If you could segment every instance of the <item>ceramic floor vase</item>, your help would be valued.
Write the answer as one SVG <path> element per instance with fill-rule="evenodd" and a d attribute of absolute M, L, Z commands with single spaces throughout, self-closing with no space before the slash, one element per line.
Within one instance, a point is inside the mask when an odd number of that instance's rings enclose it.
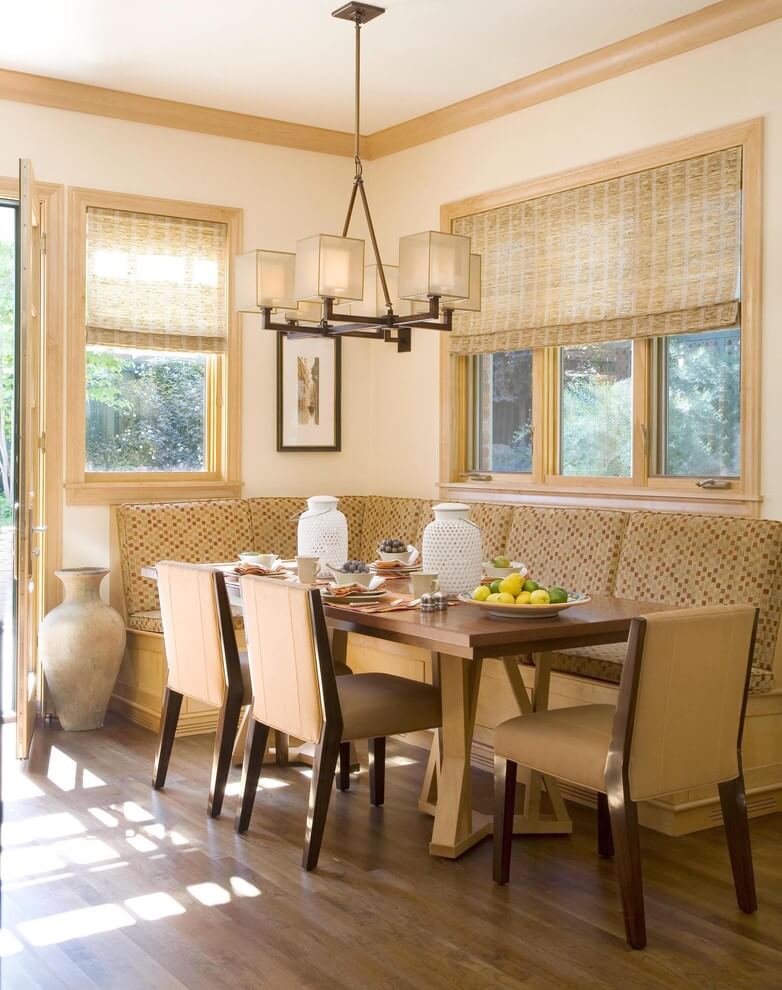
<path fill-rule="evenodd" d="M 61 726 L 68 731 L 97 729 L 102 725 L 112 690 L 118 674 L 125 647 L 125 624 L 119 613 L 100 598 L 100 584 L 109 571 L 102 568 L 75 568 L 56 571 L 57 577 L 64 583 L 65 600 L 45 616 L 40 628 L 39 649 L 42 665 Z"/>

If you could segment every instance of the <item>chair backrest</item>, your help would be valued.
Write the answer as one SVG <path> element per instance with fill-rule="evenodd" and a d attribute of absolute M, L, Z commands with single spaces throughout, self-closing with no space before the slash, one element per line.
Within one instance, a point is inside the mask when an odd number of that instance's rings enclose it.
<path fill-rule="evenodd" d="M 319 592 L 278 580 L 245 575 L 240 579 L 248 656 L 253 693 L 253 716 L 268 726 L 310 742 L 319 741 L 326 720 L 341 721 L 334 671 Z"/>
<path fill-rule="evenodd" d="M 621 749 L 632 800 L 645 800 L 681 790 L 735 779 L 739 772 L 739 754 L 758 610 L 747 605 L 699 607 L 650 614 L 634 622 L 620 688 L 607 771 Z"/>
<path fill-rule="evenodd" d="M 233 627 L 222 572 L 200 565 L 166 561 L 156 563 L 169 688 L 208 704 L 221 706 L 229 681 L 240 686 L 241 677 Z"/>

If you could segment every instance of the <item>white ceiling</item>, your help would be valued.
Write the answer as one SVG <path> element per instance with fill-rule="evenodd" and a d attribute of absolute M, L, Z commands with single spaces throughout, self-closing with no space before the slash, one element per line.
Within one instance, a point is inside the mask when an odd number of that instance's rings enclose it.
<path fill-rule="evenodd" d="M 20 0 L 3 5 L 0 39 L 0 67 L 198 104 L 352 131 L 353 40 L 351 24 L 329 17 L 342 0 Z M 365 27 L 362 33 L 363 67 L 362 131 L 368 133 L 446 105 L 610 43 L 707 5 L 705 0 L 386 0 L 387 13 Z"/>

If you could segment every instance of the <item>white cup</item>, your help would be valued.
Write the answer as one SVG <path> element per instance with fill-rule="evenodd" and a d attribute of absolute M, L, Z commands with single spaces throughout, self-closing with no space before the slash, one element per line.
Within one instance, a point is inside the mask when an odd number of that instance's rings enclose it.
<path fill-rule="evenodd" d="M 272 569 L 277 562 L 278 558 L 276 554 L 257 554 L 258 558 L 257 563 L 261 566 L 268 569 Z"/>
<path fill-rule="evenodd" d="M 424 594 L 430 594 L 439 590 L 439 575 L 435 573 L 427 573 L 419 572 L 412 575 L 412 583 L 413 593 L 415 597 L 419 597 Z"/>
<path fill-rule="evenodd" d="M 296 561 L 297 565 L 298 581 L 303 584 L 314 584 L 316 581 L 320 558 L 316 556 L 297 556 Z"/>

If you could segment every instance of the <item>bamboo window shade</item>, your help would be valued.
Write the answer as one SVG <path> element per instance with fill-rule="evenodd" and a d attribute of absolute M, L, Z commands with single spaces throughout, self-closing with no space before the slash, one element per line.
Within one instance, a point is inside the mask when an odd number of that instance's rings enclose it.
<path fill-rule="evenodd" d="M 219 352 L 226 350 L 228 326 L 227 269 L 228 229 L 224 223 L 89 207 L 87 213 L 86 288 L 86 330 L 88 343 L 119 347 L 170 351 Z"/>
<path fill-rule="evenodd" d="M 741 228 L 741 148 L 729 149 L 453 219 L 452 232 L 471 237 L 473 250 L 482 256 L 482 312 L 457 314 L 449 341 L 453 354 L 476 354 L 545 346 L 573 345 L 712 330 L 736 325 L 739 317 Z"/>

